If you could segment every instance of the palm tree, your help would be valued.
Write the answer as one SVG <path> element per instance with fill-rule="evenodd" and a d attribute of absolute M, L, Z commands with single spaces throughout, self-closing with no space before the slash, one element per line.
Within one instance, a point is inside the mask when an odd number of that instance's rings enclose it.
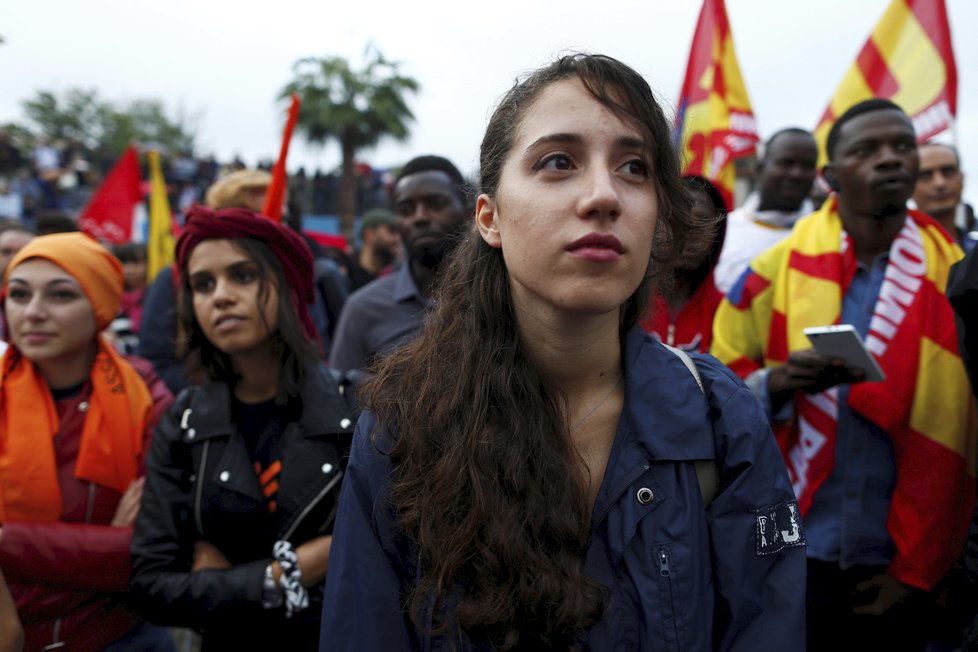
<path fill-rule="evenodd" d="M 353 231 L 356 208 L 356 180 L 354 172 L 355 157 L 358 151 L 375 145 L 386 136 L 404 142 L 409 136 L 408 123 L 415 118 L 404 97 L 409 92 L 417 92 L 420 86 L 415 79 L 398 74 L 399 63 L 388 61 L 376 48 L 368 47 L 365 65 L 361 70 L 354 70 L 344 57 L 309 57 L 298 60 L 293 67 L 295 77 L 282 91 L 280 99 L 288 98 L 293 91 L 299 94 L 301 105 L 296 125 L 309 143 L 323 146 L 331 139 L 338 140 L 342 154 L 342 169 L 339 190 L 340 219 L 342 231 L 348 242 L 353 242 Z"/>

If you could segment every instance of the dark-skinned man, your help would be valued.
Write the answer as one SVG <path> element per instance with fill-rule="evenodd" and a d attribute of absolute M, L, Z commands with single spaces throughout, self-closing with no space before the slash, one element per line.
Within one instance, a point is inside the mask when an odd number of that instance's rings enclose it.
<path fill-rule="evenodd" d="M 397 271 L 372 281 L 352 294 L 345 304 L 335 333 L 330 365 L 344 371 L 363 369 L 378 355 L 383 355 L 412 338 L 421 328 L 426 308 L 441 264 L 455 244 L 459 234 L 466 224 L 466 183 L 456 167 L 446 159 L 436 156 L 421 156 L 409 161 L 396 177 L 392 193 L 392 207 L 398 218 L 398 228 L 406 253 L 406 259 Z"/>
<path fill-rule="evenodd" d="M 788 235 L 797 219 L 814 210 L 809 196 L 816 175 L 817 145 L 810 132 L 796 128 L 787 128 L 777 132 L 769 138 L 764 148 L 764 156 L 757 166 L 757 188 L 746 200 L 743 206 L 729 214 L 724 245 L 714 271 L 715 284 L 721 292 L 726 293 L 746 269 L 751 259 Z"/>
<path fill-rule="evenodd" d="M 975 497 L 973 402 L 957 347 L 953 313 L 944 293 L 949 269 L 963 252 L 929 217 L 906 208 L 917 177 L 919 160 L 912 122 L 897 105 L 876 98 L 856 105 L 839 117 L 827 139 L 828 162 L 822 174 L 835 193 L 815 213 L 798 221 L 788 238 L 756 257 L 720 306 L 715 323 L 712 352 L 741 376 L 769 412 L 804 517 L 809 565 L 807 594 L 809 650 L 922 650 L 927 638 L 929 594 L 961 551 Z M 815 353 L 802 331 L 806 326 L 852 323 L 887 377 L 884 382 L 861 382 L 864 372 Z"/>
<path fill-rule="evenodd" d="M 918 209 L 934 218 L 958 243 L 968 253 L 978 242 L 969 231 L 975 227 L 975 217 L 969 206 L 962 203 L 964 175 L 961 170 L 958 152 L 953 146 L 934 142 L 920 145 L 920 166 L 913 199 Z"/>

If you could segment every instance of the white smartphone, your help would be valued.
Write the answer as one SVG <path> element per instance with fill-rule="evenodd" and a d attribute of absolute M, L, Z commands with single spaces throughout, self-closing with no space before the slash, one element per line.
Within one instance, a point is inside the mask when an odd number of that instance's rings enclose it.
<path fill-rule="evenodd" d="M 816 350 L 823 355 L 842 359 L 848 367 L 859 368 L 866 372 L 865 380 L 871 382 L 879 382 L 885 380 L 885 376 L 876 361 L 866 349 L 861 338 L 853 325 L 848 324 L 804 328 L 803 332 L 809 339 Z"/>

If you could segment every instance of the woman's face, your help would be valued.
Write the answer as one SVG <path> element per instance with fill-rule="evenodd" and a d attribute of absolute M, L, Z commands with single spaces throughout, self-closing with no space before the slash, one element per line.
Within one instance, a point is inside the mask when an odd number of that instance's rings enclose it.
<path fill-rule="evenodd" d="M 54 263 L 40 258 L 31 258 L 11 269 L 4 309 L 13 345 L 26 357 L 40 366 L 53 364 L 68 367 L 86 358 L 98 331 L 94 310 L 75 278 Z"/>
<path fill-rule="evenodd" d="M 496 197 L 480 196 L 476 207 L 479 230 L 488 245 L 502 249 L 517 309 L 553 311 L 577 316 L 615 313 L 639 285 L 648 269 L 658 208 L 649 143 L 637 129 L 623 121 L 596 100 L 576 78 L 550 84 L 526 111 L 500 175 Z"/>
<path fill-rule="evenodd" d="M 271 334 L 277 329 L 278 291 L 273 282 L 265 281 L 265 296 L 261 296 L 262 274 L 259 265 L 228 239 L 204 240 L 194 248 L 188 260 L 187 272 L 195 317 L 206 338 L 219 350 L 232 357 L 254 351 L 269 344 Z"/>

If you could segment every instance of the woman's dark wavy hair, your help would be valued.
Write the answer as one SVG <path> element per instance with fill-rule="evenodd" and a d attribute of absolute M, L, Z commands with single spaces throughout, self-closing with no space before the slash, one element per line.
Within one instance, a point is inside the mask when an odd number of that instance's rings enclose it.
<path fill-rule="evenodd" d="M 277 257 L 269 247 L 257 239 L 244 237 L 231 239 L 231 243 L 257 265 L 259 272 L 259 306 L 263 306 L 272 287 L 278 289 L 277 327 L 271 336 L 271 341 L 280 359 L 278 391 L 274 401 L 283 406 L 297 396 L 305 377 L 306 367 L 321 360 L 317 344 L 307 338 L 292 301 L 292 292 L 282 290 L 289 287 Z M 218 349 L 207 339 L 196 318 L 193 307 L 193 295 L 186 267 L 180 270 L 180 285 L 177 309 L 178 321 L 177 354 L 186 361 L 188 377 L 204 372 L 210 379 L 235 385 L 239 377 L 234 371 L 229 356 Z M 262 313 L 262 318 L 268 325 L 268 316 Z"/>
<path fill-rule="evenodd" d="M 568 425 L 563 394 L 547 383 L 529 359 L 518 334 L 507 270 L 500 250 L 489 247 L 472 227 L 456 248 L 440 277 L 433 310 L 419 338 L 381 361 L 361 391 L 364 401 L 391 435 L 392 501 L 398 522 L 421 563 L 406 601 L 415 626 L 460 645 L 467 638 L 489 641 L 502 649 L 573 649 L 583 630 L 602 618 L 605 589 L 583 572 L 591 516 L 585 466 L 566 435 Z M 482 192 L 495 198 L 502 170 L 524 115 L 547 86 L 566 79 L 578 79 L 597 100 L 640 131 L 648 144 L 659 208 L 649 275 L 621 307 L 620 330 L 623 335 L 634 323 L 648 301 L 653 270 L 668 269 L 684 246 L 691 201 L 683 187 L 669 124 L 646 81 L 629 67 L 607 56 L 572 53 L 518 81 L 503 98 L 488 123 L 480 156 Z"/>

